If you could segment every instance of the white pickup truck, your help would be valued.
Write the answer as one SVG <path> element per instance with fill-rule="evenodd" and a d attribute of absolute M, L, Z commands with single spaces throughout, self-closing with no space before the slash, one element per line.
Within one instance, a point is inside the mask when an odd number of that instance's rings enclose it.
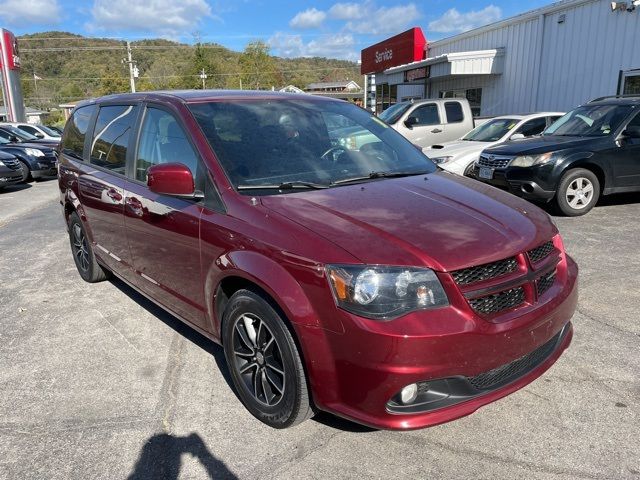
<path fill-rule="evenodd" d="M 424 148 L 435 144 L 439 144 L 460 138 L 475 126 L 471 109 L 467 100 L 463 98 L 440 98 L 403 102 L 394 104 L 379 115 L 380 119 L 384 121 L 416 145 Z"/>

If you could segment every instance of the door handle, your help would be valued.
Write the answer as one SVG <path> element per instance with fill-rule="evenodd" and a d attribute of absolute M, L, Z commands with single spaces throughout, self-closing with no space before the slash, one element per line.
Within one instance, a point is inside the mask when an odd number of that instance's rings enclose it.
<path fill-rule="evenodd" d="M 107 196 L 113 200 L 117 202 L 121 201 L 123 197 L 122 196 L 115 188 L 109 188 L 106 193 Z"/>
<path fill-rule="evenodd" d="M 125 201 L 126 205 L 134 216 L 142 217 L 144 212 L 142 202 L 135 197 L 127 197 Z"/>
<path fill-rule="evenodd" d="M 441 133 L 442 131 L 442 129 L 436 128 L 435 128 L 430 131 L 433 133 Z"/>

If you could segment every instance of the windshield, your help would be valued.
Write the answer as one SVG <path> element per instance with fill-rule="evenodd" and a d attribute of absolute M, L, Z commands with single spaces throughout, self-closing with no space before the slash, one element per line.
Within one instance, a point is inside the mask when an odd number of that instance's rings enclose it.
<path fill-rule="evenodd" d="M 412 104 L 409 102 L 396 103 L 398 104 L 393 105 L 382 112 L 379 116 L 380 119 L 391 125 L 392 124 L 396 123 L 409 108 Z"/>
<path fill-rule="evenodd" d="M 561 117 L 544 131 L 543 135 L 572 136 L 579 136 L 592 137 L 608 135 L 616 131 L 625 119 L 632 112 L 632 107 L 628 105 L 584 105 L 568 113 Z"/>
<path fill-rule="evenodd" d="M 472 130 L 463 137 L 462 140 L 470 141 L 489 142 L 494 142 L 499 140 L 516 126 L 519 121 L 518 119 L 504 118 L 502 119 L 496 119 L 485 122 Z"/>
<path fill-rule="evenodd" d="M 44 125 L 39 125 L 39 128 L 43 131 L 48 135 L 52 137 L 59 137 L 61 136 L 60 133 Z"/>
<path fill-rule="evenodd" d="M 2 129 L 17 137 L 22 141 L 37 140 L 37 139 L 38 138 L 31 134 L 17 128 L 17 127 L 6 125 L 8 126 L 3 126 Z"/>
<path fill-rule="evenodd" d="M 247 194 L 274 194 L 279 190 L 250 191 L 251 187 L 278 185 L 289 182 L 306 182 L 321 186 L 333 186 L 338 182 L 365 176 L 365 181 L 381 177 L 380 173 L 391 174 L 401 172 L 431 173 L 437 168 L 429 159 L 393 129 L 361 108 L 349 103 L 310 99 L 288 100 L 260 100 L 225 101 L 191 104 L 190 108 L 234 186 Z"/>

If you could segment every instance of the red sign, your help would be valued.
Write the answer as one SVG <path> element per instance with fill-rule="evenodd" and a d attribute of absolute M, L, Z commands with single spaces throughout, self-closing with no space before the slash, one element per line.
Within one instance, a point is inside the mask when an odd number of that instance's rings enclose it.
<path fill-rule="evenodd" d="M 361 51 L 361 74 L 369 74 L 383 71 L 389 68 L 421 60 L 424 58 L 425 47 L 427 43 L 422 31 L 420 28 L 416 27 L 367 48 Z"/>
<path fill-rule="evenodd" d="M 20 70 L 20 59 L 17 40 L 13 33 L 6 30 L 4 30 L 3 34 L 4 36 L 3 41 L 3 45 L 5 50 L 4 55 L 5 60 L 6 58 L 7 67 L 11 70 Z"/>
<path fill-rule="evenodd" d="M 426 67 L 422 67 L 405 71 L 404 74 L 404 82 L 412 82 L 417 80 L 426 78 L 429 76 L 430 72 L 429 66 L 424 66 Z"/>

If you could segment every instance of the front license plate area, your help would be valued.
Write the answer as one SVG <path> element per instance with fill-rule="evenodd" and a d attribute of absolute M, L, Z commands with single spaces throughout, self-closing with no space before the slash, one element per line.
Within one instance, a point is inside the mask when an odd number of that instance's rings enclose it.
<path fill-rule="evenodd" d="M 481 178 L 486 179 L 493 179 L 494 170 L 492 168 L 486 167 L 480 167 L 478 176 Z"/>

